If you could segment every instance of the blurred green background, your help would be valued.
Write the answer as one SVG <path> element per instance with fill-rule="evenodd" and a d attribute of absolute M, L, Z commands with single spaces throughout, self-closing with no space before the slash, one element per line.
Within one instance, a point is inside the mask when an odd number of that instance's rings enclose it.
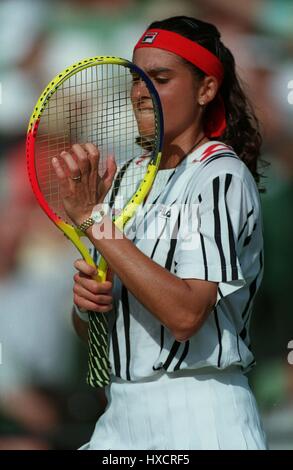
<path fill-rule="evenodd" d="M 257 364 L 250 374 L 250 381 L 256 395 L 271 449 L 293 449 L 293 352 L 293 315 L 290 295 L 293 291 L 292 273 L 293 141 L 293 0 L 247 0 L 243 2 L 226 0 L 1 0 L 0 5 L 0 215 L 0 363 L 0 449 L 75 449 L 89 439 L 95 422 L 106 402 L 100 391 L 90 389 L 85 383 L 86 367 L 86 348 L 74 334 L 71 321 L 73 261 L 78 254 L 47 219 L 33 200 L 26 173 L 25 160 L 25 134 L 31 111 L 40 93 L 50 79 L 65 67 L 82 58 L 98 55 L 116 55 L 131 59 L 133 45 L 151 21 L 175 15 L 189 15 L 215 23 L 221 32 L 223 40 L 235 56 L 240 77 L 260 119 L 264 138 L 263 159 L 270 163 L 264 170 L 266 178 L 262 182 L 267 191 L 262 196 L 265 242 L 265 276 L 255 305 L 251 328 L 251 333 Z"/>

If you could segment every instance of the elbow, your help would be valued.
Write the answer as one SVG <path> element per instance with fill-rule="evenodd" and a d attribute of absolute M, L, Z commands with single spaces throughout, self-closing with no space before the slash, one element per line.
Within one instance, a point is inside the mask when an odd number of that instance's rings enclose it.
<path fill-rule="evenodd" d="M 178 329 L 172 332 L 172 333 L 174 337 L 177 342 L 185 342 L 189 340 L 197 332 L 197 328 L 184 328 L 186 329 L 181 328 L 179 329 L 178 327 Z"/>
<path fill-rule="evenodd" d="M 212 309 L 210 306 L 209 308 L 196 312 L 192 311 L 187 313 L 184 317 L 184 321 L 178 321 L 176 325 L 171 329 L 173 335 L 178 342 L 185 342 L 192 338 L 199 330 L 205 321 L 208 315 Z"/>
<path fill-rule="evenodd" d="M 211 283 L 209 286 L 209 290 L 202 295 L 201 298 L 198 292 L 196 292 L 196 297 L 190 300 L 185 308 L 180 311 L 179 315 L 176 316 L 176 322 L 173 316 L 174 322 L 170 329 L 177 342 L 183 342 L 187 341 L 197 333 L 204 323 L 210 313 L 215 307 L 217 300 L 217 284 Z"/>
<path fill-rule="evenodd" d="M 191 316 L 185 316 L 185 317 L 184 321 L 180 321 L 172 327 L 171 332 L 175 339 L 179 342 L 184 342 L 188 340 L 197 332 L 199 328 L 198 323 L 198 319 L 193 312 L 192 318 Z"/>

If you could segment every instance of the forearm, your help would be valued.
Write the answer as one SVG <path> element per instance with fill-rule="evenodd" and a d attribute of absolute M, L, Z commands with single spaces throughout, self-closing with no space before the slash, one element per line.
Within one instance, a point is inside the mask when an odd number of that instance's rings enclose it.
<path fill-rule="evenodd" d="M 196 323 L 200 326 L 203 312 L 200 300 L 201 297 L 199 288 L 197 297 L 185 281 L 177 277 L 142 253 L 132 242 L 125 237 L 109 239 L 105 238 L 99 239 L 94 238 L 91 229 L 88 229 L 88 236 L 97 249 L 104 257 L 113 271 L 117 274 L 127 289 L 154 315 L 158 318 L 161 323 L 171 330 L 173 334 L 179 338 L 184 337 L 184 332 L 196 329 Z"/>

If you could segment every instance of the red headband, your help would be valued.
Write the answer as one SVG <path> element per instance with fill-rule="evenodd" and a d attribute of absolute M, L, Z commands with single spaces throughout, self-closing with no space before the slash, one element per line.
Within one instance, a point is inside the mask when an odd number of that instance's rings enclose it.
<path fill-rule="evenodd" d="M 204 47 L 176 33 L 170 31 L 158 29 L 150 29 L 145 32 L 139 40 L 134 49 L 143 48 L 159 48 L 173 53 L 183 58 L 197 67 L 209 76 L 214 76 L 218 81 L 220 86 L 223 80 L 224 72 L 223 66 L 219 59 Z M 205 132 L 208 137 L 217 137 L 223 134 L 226 127 L 225 110 L 222 97 L 218 94 L 214 100 L 209 105 L 205 117 Z"/>

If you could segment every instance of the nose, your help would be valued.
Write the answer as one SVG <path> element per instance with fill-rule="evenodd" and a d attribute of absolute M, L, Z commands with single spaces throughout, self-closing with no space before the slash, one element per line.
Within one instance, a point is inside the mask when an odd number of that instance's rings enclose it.
<path fill-rule="evenodd" d="M 145 82 L 142 78 L 137 78 L 133 80 L 132 87 L 132 97 L 137 100 L 140 99 L 146 98 L 150 98 L 150 93 L 147 86 Z"/>

